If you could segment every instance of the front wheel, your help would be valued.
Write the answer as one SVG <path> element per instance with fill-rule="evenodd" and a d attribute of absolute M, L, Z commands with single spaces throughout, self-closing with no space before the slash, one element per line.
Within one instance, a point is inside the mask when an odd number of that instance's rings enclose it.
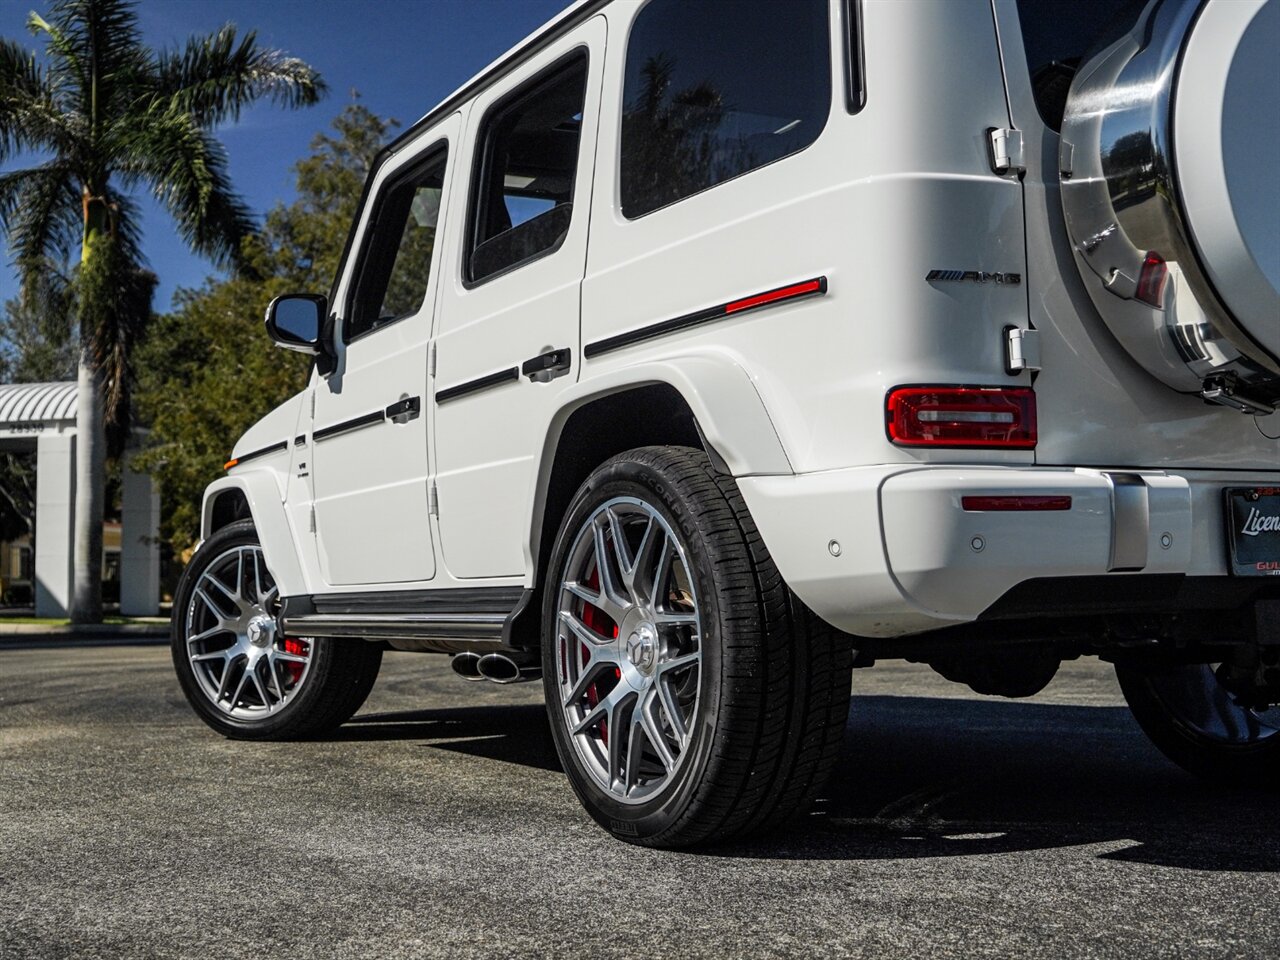
<path fill-rule="evenodd" d="M 732 479 L 717 475 L 704 453 L 687 448 L 651 447 L 622 453 L 597 469 L 578 492 L 565 517 L 554 549 L 544 609 L 544 683 L 556 747 L 574 790 L 590 814 L 618 838 L 651 846 L 677 847 L 734 837 L 772 826 L 802 810 L 821 788 L 839 753 L 849 702 L 852 659 L 848 639 L 821 622 L 792 595 L 775 568 Z"/>
<path fill-rule="evenodd" d="M 278 632 L 279 593 L 251 521 L 225 526 L 206 541 L 184 572 L 174 599 L 170 648 L 178 678 L 188 701 L 203 721 L 223 735 L 238 739 L 288 740 L 329 732 L 350 718 L 365 700 L 377 676 L 381 661 L 381 648 L 366 641 L 287 637 Z"/>
<path fill-rule="evenodd" d="M 1127 703 L 1141 728 L 1164 754 L 1184 769 L 1208 780 L 1239 785 L 1274 788 L 1280 785 L 1280 707 L 1260 708 L 1244 704 L 1220 681 L 1213 663 L 1154 666 L 1116 666 L 1116 674 Z"/>

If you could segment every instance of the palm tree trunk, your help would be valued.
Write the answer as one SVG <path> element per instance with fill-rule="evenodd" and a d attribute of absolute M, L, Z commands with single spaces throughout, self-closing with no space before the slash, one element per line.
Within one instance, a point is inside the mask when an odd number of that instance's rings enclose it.
<path fill-rule="evenodd" d="M 73 623 L 100 623 L 102 619 L 102 577 L 105 459 L 105 440 L 103 428 L 103 387 L 101 375 L 90 369 L 82 356 L 78 371 L 75 508 L 74 523 L 73 587 L 71 617 Z"/>
<path fill-rule="evenodd" d="M 102 583 L 103 529 L 105 486 L 104 377 L 91 352 L 92 332 L 90 319 L 95 313 L 91 301 L 100 296 L 100 280 L 92 275 L 92 266 L 104 266 L 100 259 L 91 265 L 96 249 L 109 242 L 110 218 L 105 202 L 87 186 L 83 190 L 85 229 L 80 270 L 81 287 L 80 324 L 81 346 L 78 369 L 75 510 L 74 517 L 73 587 L 71 606 L 71 622 L 81 624 L 102 623 Z"/>

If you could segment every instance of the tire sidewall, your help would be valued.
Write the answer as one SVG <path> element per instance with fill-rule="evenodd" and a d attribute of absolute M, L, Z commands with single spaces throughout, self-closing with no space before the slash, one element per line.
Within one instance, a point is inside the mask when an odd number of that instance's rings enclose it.
<path fill-rule="evenodd" d="M 721 706 L 723 629 L 712 562 L 689 505 L 656 468 L 642 460 L 615 459 L 589 477 L 570 504 L 558 534 L 548 571 L 543 610 L 543 669 L 547 708 L 553 735 L 564 768 L 573 789 L 588 812 L 603 827 L 622 839 L 642 841 L 655 839 L 676 825 L 695 797 L 710 764 Z M 590 773 L 582 768 L 578 753 L 571 739 L 560 703 L 556 656 L 559 598 L 569 551 L 581 527 L 601 503 L 620 496 L 640 498 L 658 511 L 681 539 L 697 591 L 701 627 L 698 714 L 686 756 L 669 784 L 655 798 L 636 804 L 622 803 L 600 788 Z"/>
<path fill-rule="evenodd" d="M 279 711 L 261 720 L 246 720 L 223 713 L 211 703 L 197 681 L 187 653 L 186 632 L 188 610 L 196 583 L 208 567 L 228 549 L 239 546 L 262 546 L 252 521 L 241 521 L 220 529 L 202 544 L 182 574 L 174 598 L 171 617 L 171 653 L 176 674 L 186 698 L 199 717 L 213 729 L 232 739 L 251 739 L 275 737 L 286 733 L 311 712 L 323 686 L 324 677 L 331 668 L 331 646 L 319 638 L 309 638 L 312 661 L 302 690 Z"/>

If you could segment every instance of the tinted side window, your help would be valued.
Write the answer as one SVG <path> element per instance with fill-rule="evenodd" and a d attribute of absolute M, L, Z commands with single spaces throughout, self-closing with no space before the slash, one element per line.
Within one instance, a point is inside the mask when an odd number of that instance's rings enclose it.
<path fill-rule="evenodd" d="M 1037 110 L 1048 127 L 1060 132 L 1071 81 L 1086 56 L 1117 38 L 1124 30 L 1130 28 L 1147 0 L 1018 0 L 1018 13 Z"/>
<path fill-rule="evenodd" d="M 418 312 L 424 300 L 430 275 L 446 162 L 445 152 L 441 150 L 383 188 L 370 221 L 370 230 L 353 295 L 345 337 L 349 341 L 378 327 Z"/>
<path fill-rule="evenodd" d="M 587 69 L 586 55 L 577 55 L 495 106 L 486 117 L 480 131 L 478 160 L 471 206 L 471 242 L 467 263 L 467 279 L 476 283 L 556 249 L 569 229 L 578 160 Z"/>
<path fill-rule="evenodd" d="M 652 0 L 636 18 L 627 47 L 621 144 L 621 199 L 624 216 L 635 218 L 803 149 L 816 139 L 829 116 L 831 97 L 828 8 L 825 0 Z"/>

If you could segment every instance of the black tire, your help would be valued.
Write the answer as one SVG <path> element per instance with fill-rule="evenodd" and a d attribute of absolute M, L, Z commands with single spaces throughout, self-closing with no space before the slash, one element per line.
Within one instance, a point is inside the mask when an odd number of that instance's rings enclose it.
<path fill-rule="evenodd" d="M 381 646 L 361 640 L 306 638 L 310 664 L 295 688 L 281 687 L 283 705 L 260 718 L 234 716 L 216 705 L 196 675 L 196 668 L 188 653 L 187 631 L 194 591 L 203 574 L 233 549 L 261 547 L 252 521 L 241 521 L 220 529 L 204 543 L 182 575 L 174 599 L 171 632 L 171 649 L 174 666 L 184 693 L 198 716 L 213 729 L 231 739 L 260 740 L 296 740 L 328 734 L 350 718 L 365 701 L 378 675 L 382 656 Z M 234 635 L 228 632 L 209 641 L 217 645 L 232 642 Z"/>
<path fill-rule="evenodd" d="M 543 615 L 544 684 L 556 747 L 573 789 L 592 818 L 620 839 L 649 847 L 674 848 L 727 840 L 767 830 L 802 812 L 825 783 L 839 755 L 849 707 L 852 661 L 851 640 L 821 621 L 792 594 L 775 567 L 733 479 L 717 474 L 704 452 L 682 447 L 646 447 L 625 452 L 604 463 L 584 482 L 564 516 L 549 568 Z M 697 704 L 680 764 L 660 792 L 641 802 L 622 802 L 605 790 L 587 768 L 571 736 L 557 673 L 561 594 L 570 548 L 587 522 L 619 497 L 638 499 L 656 510 L 683 542 L 701 624 Z"/>
<path fill-rule="evenodd" d="M 1116 675 L 1133 717 L 1155 746 L 1171 761 L 1194 775 L 1216 783 L 1275 790 L 1280 784 L 1280 731 L 1269 724 L 1276 721 L 1274 708 L 1264 717 L 1235 704 L 1223 688 L 1213 686 L 1212 671 L 1207 665 L 1143 666 L 1116 665 Z M 1219 727 L 1213 716 L 1224 709 L 1230 712 L 1232 721 Z"/>

